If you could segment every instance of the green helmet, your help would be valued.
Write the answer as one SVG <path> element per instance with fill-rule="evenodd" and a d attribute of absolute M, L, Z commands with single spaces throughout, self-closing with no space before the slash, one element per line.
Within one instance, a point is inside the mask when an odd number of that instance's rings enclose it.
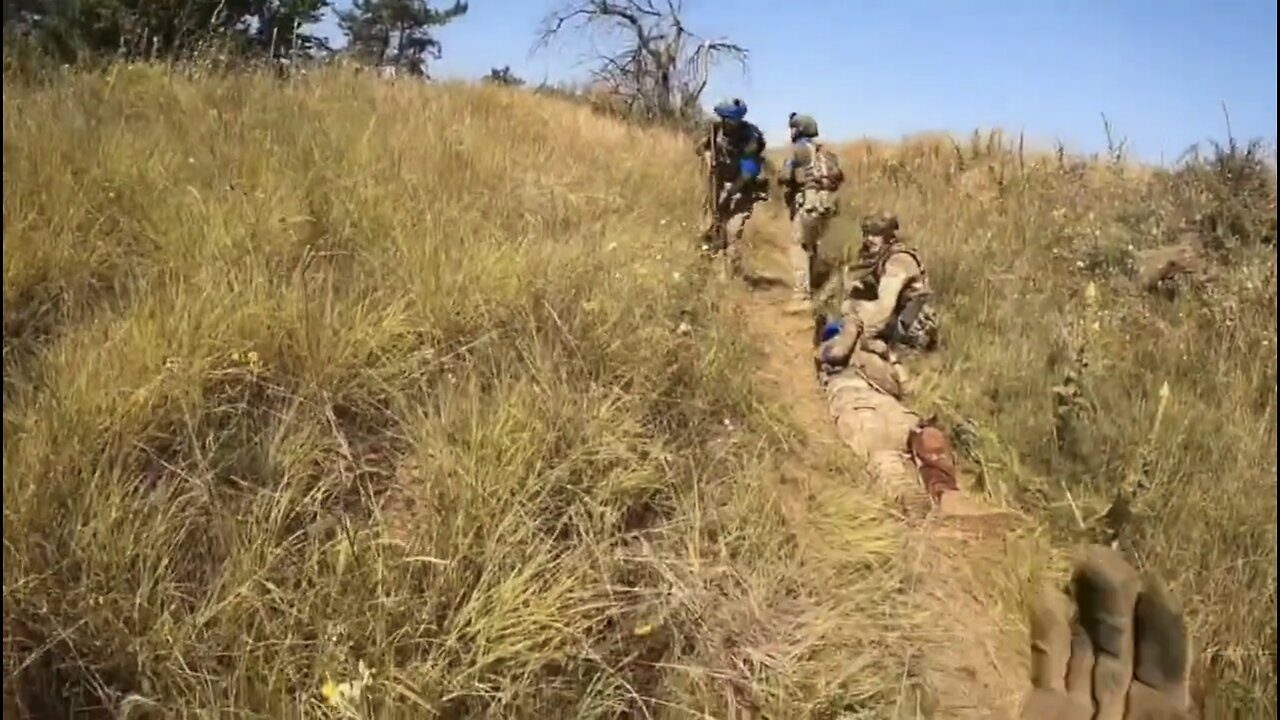
<path fill-rule="evenodd" d="M 899 222 L 896 215 L 886 212 L 882 212 L 865 216 L 861 219 L 861 230 L 864 236 L 871 236 L 892 238 L 896 236 L 899 226 Z"/>
<path fill-rule="evenodd" d="M 792 112 L 789 117 L 789 126 L 792 132 L 792 136 L 796 138 L 810 138 L 817 137 L 819 133 L 818 125 L 815 119 L 809 115 L 799 114 Z"/>

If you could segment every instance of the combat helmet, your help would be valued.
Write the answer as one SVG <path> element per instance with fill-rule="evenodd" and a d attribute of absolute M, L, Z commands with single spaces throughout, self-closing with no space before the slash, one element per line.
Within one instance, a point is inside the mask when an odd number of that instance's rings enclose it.
<path fill-rule="evenodd" d="M 748 108 L 745 102 L 738 98 L 723 99 L 715 105 L 713 109 L 714 114 L 721 119 L 739 121 L 743 120 L 747 113 Z"/>
<path fill-rule="evenodd" d="M 789 126 L 793 139 L 818 137 L 819 132 L 818 125 L 815 119 L 811 116 L 792 112 L 789 116 Z"/>
<path fill-rule="evenodd" d="M 869 236 L 888 238 L 895 238 L 899 228 L 899 221 L 896 215 L 888 212 L 880 212 L 864 216 L 861 220 L 861 231 L 864 237 Z"/>

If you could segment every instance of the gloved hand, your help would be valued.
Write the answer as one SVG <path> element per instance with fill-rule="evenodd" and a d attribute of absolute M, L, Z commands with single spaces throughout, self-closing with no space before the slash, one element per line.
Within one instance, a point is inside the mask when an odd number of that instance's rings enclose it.
<path fill-rule="evenodd" d="M 1189 645 L 1185 625 L 1179 608 L 1159 584 L 1144 581 L 1117 551 L 1093 545 L 1078 564 L 1072 577 L 1077 617 L 1071 618 L 1071 603 L 1061 592 L 1045 592 L 1031 617 L 1032 688 L 1024 700 L 1021 720 L 1190 720 L 1188 687 Z"/>
<path fill-rule="evenodd" d="M 855 315 L 842 318 L 841 326 L 836 334 L 820 344 L 817 350 L 817 356 L 820 366 L 835 370 L 841 369 L 847 366 L 863 335 L 863 327 L 859 318 Z"/>
<path fill-rule="evenodd" d="M 752 180 L 751 178 L 741 175 L 725 188 L 717 205 L 717 211 L 723 215 L 726 215 L 740 195 Z"/>
<path fill-rule="evenodd" d="M 756 200 L 760 202 L 766 202 L 770 196 L 770 184 L 767 178 L 763 177 L 755 178 L 754 185 L 754 192 Z"/>

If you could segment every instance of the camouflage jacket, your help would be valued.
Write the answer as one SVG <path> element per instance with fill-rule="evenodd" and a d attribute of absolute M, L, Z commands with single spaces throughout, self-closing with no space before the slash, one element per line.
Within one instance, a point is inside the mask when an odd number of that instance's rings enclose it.
<path fill-rule="evenodd" d="M 803 184 L 806 170 L 812 164 L 816 146 L 816 141 L 806 138 L 795 141 L 791 146 L 789 152 L 783 163 L 782 169 L 777 178 L 778 183 L 784 187 L 797 190 Z"/>
<path fill-rule="evenodd" d="M 880 281 L 884 274 L 885 267 L 890 258 L 899 254 L 905 254 L 911 257 L 920 269 L 918 278 L 911 281 L 901 294 L 914 296 L 928 293 L 928 281 L 923 262 L 918 252 L 900 239 L 886 245 L 877 252 L 869 252 L 860 246 L 855 256 L 847 250 L 838 269 L 818 292 L 815 299 L 818 305 L 832 314 L 839 314 L 837 308 L 847 299 L 871 300 L 877 298 Z"/>
<path fill-rule="evenodd" d="M 912 247 L 905 244 L 901 238 L 888 243 L 877 252 L 868 252 L 860 249 L 854 268 L 868 275 L 878 281 L 883 276 L 886 264 L 894 255 L 905 254 L 911 257 L 919 268 L 919 276 L 926 277 L 925 268 L 919 253 Z"/>
<path fill-rule="evenodd" d="M 695 145 L 695 154 L 700 156 L 710 151 L 714 136 L 716 156 L 712 159 L 718 178 L 725 182 L 732 182 L 739 174 L 738 162 L 744 158 L 751 158 L 762 161 L 766 143 L 764 136 L 758 127 L 749 122 L 727 123 L 718 120 L 708 124 Z"/>
<path fill-rule="evenodd" d="M 797 139 L 791 146 L 781 169 L 776 178 L 777 185 L 783 190 L 783 198 L 786 205 L 794 214 L 796 210 L 796 202 L 803 192 L 807 190 L 830 193 L 836 192 L 845 179 L 838 163 L 838 159 L 815 138 L 806 137 Z M 830 204 L 833 215 L 838 211 L 838 203 L 831 197 L 824 198 L 818 197 L 815 202 L 815 209 Z M 827 175 L 821 180 L 815 175 L 820 152 L 828 161 L 819 165 Z"/>

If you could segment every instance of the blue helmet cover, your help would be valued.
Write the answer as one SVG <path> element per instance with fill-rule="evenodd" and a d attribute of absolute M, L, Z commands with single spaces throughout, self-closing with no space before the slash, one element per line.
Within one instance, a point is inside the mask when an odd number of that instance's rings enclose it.
<path fill-rule="evenodd" d="M 724 100 L 714 105 L 713 112 L 720 118 L 731 120 L 742 120 L 747 114 L 747 105 L 742 101 L 738 99 Z"/>

